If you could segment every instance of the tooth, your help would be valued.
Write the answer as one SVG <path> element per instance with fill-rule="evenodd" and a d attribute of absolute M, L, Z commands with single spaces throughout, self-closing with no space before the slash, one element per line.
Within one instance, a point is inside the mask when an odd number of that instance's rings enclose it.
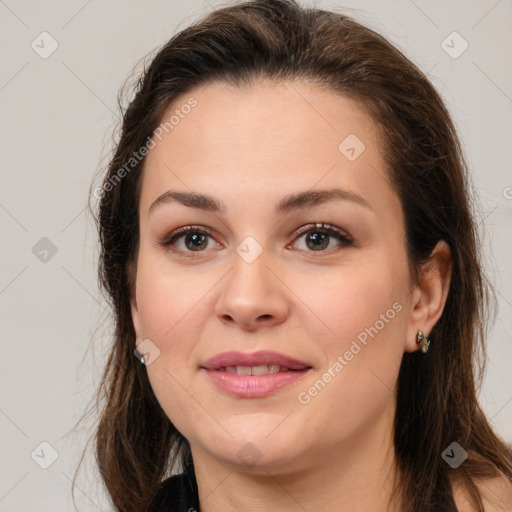
<path fill-rule="evenodd" d="M 249 366 L 236 366 L 236 371 L 237 375 L 251 375 L 251 367 Z"/>
<path fill-rule="evenodd" d="M 235 366 L 229 366 L 224 368 L 227 373 L 233 374 L 237 374 L 237 367 Z"/>
<path fill-rule="evenodd" d="M 275 374 L 279 372 L 280 370 L 280 366 L 276 364 L 270 364 L 272 365 L 268 365 L 268 373 L 271 374 Z"/>
<path fill-rule="evenodd" d="M 252 366 L 251 369 L 252 375 L 267 375 L 269 372 L 269 367 L 266 365 L 261 365 L 257 366 Z"/>
<path fill-rule="evenodd" d="M 289 368 L 285 367 L 280 367 L 279 370 L 281 372 L 285 372 L 289 371 Z"/>

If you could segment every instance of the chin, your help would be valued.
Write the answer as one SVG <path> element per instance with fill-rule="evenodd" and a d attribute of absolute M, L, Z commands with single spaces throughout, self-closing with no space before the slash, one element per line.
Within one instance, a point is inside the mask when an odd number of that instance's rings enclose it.
<path fill-rule="evenodd" d="M 236 448 L 233 441 L 229 443 L 223 449 L 218 446 L 212 448 L 215 450 L 209 453 L 224 464 L 238 471 L 242 470 L 252 473 L 259 473 L 263 474 L 268 473 L 275 474 L 285 470 L 284 468 L 295 467 L 298 455 L 295 451 L 294 447 L 281 445 L 278 447 L 273 443 L 266 442 L 266 445 L 262 441 L 254 443 L 249 441 L 244 443 L 236 444 Z"/>
<path fill-rule="evenodd" d="M 241 415 L 228 421 L 221 422 L 229 434 L 220 427 L 214 434 L 206 439 L 201 434 L 203 450 L 209 453 L 224 464 L 240 469 L 244 468 L 251 472 L 266 471 L 270 472 L 281 466 L 287 466 L 295 461 L 300 455 L 298 448 L 303 447 L 304 439 L 294 432 L 290 432 L 290 426 L 277 428 L 279 422 L 275 415 L 267 415 L 260 414 L 251 416 Z"/>

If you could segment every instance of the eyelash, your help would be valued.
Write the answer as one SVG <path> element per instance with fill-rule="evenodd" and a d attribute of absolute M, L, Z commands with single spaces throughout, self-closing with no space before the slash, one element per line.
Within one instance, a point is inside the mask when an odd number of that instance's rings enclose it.
<path fill-rule="evenodd" d="M 295 237 L 294 242 L 305 234 L 312 233 L 320 233 L 328 235 L 339 241 L 342 247 L 349 247 L 353 246 L 353 240 L 336 228 L 329 224 L 323 223 L 316 223 L 303 226 L 294 232 Z M 179 239 L 188 234 L 199 234 L 206 235 L 212 238 L 214 237 L 205 226 L 193 225 L 179 228 L 172 232 L 162 240 L 158 242 L 160 246 L 168 250 Z M 177 249 L 177 251 L 187 254 L 187 256 L 192 256 L 196 253 L 205 252 L 205 250 L 193 251 Z M 309 250 L 310 253 L 329 253 L 333 250 L 331 249 L 317 251 Z"/>

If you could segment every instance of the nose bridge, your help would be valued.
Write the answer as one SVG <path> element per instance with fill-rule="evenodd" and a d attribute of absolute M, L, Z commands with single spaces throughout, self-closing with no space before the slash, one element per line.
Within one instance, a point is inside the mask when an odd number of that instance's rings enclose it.
<path fill-rule="evenodd" d="M 216 313 L 221 320 L 233 323 L 238 323 L 246 328 L 254 328 L 263 322 L 267 325 L 283 321 L 287 311 L 287 305 L 284 290 L 271 268 L 271 255 L 251 237 L 247 237 L 237 248 L 234 256 L 232 269 L 222 287 L 216 306 Z"/>

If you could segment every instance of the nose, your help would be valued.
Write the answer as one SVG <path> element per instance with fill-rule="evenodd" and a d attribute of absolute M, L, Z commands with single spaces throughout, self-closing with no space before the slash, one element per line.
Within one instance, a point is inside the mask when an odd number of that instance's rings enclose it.
<path fill-rule="evenodd" d="M 263 327 L 271 327 L 284 322 L 288 315 L 288 304 L 286 298 L 286 287 L 281 280 L 277 272 L 270 268 L 264 251 L 257 259 L 248 263 L 236 253 L 233 267 L 226 277 L 215 307 L 215 313 L 222 323 L 229 325 L 238 326 L 247 331 L 253 331 Z"/>

